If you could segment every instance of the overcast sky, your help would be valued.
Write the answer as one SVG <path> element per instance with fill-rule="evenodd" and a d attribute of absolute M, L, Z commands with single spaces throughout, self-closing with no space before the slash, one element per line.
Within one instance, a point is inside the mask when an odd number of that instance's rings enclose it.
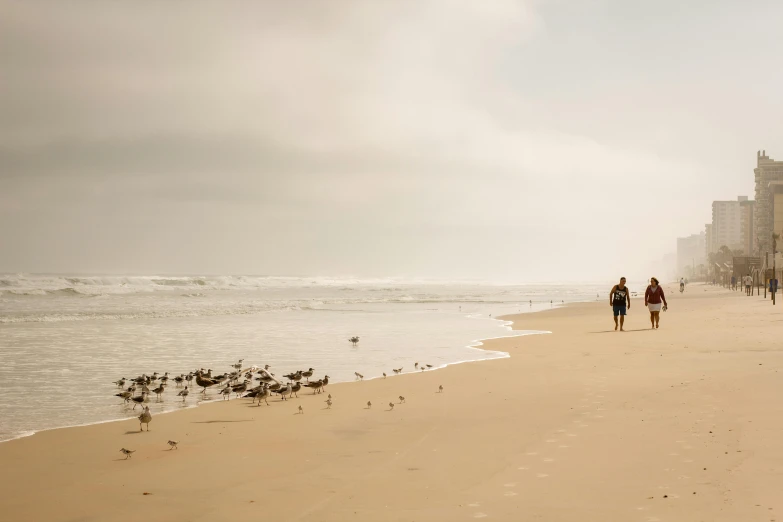
<path fill-rule="evenodd" d="M 700 232 L 711 217 L 710 201 L 754 194 L 753 172 L 758 148 L 783 160 L 783 35 L 783 1 L 490 0 L 300 1 L 0 1 L 0 272 L 35 272 L 413 276 L 524 281 L 614 279 L 620 272 L 634 278 L 666 273 L 660 258 L 676 249 L 675 237 Z"/>

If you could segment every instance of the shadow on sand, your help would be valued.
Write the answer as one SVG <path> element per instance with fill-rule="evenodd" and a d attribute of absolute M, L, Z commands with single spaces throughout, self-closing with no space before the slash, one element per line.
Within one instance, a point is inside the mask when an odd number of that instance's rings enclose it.
<path fill-rule="evenodd" d="M 616 333 L 620 333 L 641 332 L 652 331 L 652 329 L 650 328 L 641 328 L 639 329 L 626 329 L 621 332 L 619 331 L 611 330 L 591 332 L 586 333 L 593 334 Z"/>

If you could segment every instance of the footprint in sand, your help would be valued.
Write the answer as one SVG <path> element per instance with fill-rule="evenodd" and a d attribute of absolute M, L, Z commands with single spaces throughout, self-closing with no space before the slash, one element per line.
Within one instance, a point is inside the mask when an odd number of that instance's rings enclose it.
<path fill-rule="evenodd" d="M 536 452 L 529 452 L 525 454 L 529 456 L 535 456 L 539 454 Z"/>
<path fill-rule="evenodd" d="M 567 445 L 560 445 L 557 447 L 562 448 L 568 448 L 571 446 Z"/>
<path fill-rule="evenodd" d="M 475 503 L 468 504 L 468 507 L 480 507 L 480 503 L 475 502 Z"/>
<path fill-rule="evenodd" d="M 546 442 L 549 443 L 553 443 L 557 442 L 557 439 L 547 439 Z"/>
<path fill-rule="evenodd" d="M 568 433 L 567 436 L 570 437 L 577 437 L 577 434 L 572 433 Z"/>
<path fill-rule="evenodd" d="M 541 460 L 543 460 L 543 462 L 552 462 L 555 460 L 552 458 L 545 458 Z"/>
<path fill-rule="evenodd" d="M 526 466 L 522 466 L 517 468 L 519 470 L 527 470 L 530 468 Z"/>
<path fill-rule="evenodd" d="M 480 512 L 478 512 L 474 514 L 474 518 L 484 518 L 488 516 L 484 513 Z"/>
<path fill-rule="evenodd" d="M 550 475 L 542 473 L 537 475 L 538 478 L 545 478 L 549 476 Z"/>
<path fill-rule="evenodd" d="M 508 491 L 504 493 L 504 496 L 509 497 L 517 496 L 519 494 L 517 493 L 512 491 Z"/>

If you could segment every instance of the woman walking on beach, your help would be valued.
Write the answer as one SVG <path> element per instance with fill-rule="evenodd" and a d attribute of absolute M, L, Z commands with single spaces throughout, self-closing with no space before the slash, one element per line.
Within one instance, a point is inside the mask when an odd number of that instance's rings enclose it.
<path fill-rule="evenodd" d="M 651 280 L 651 284 L 647 287 L 644 298 L 645 298 L 645 304 L 650 312 L 651 327 L 654 329 L 659 327 L 660 313 L 662 305 L 666 308 L 668 308 L 664 292 L 657 279 L 654 276 Z"/>

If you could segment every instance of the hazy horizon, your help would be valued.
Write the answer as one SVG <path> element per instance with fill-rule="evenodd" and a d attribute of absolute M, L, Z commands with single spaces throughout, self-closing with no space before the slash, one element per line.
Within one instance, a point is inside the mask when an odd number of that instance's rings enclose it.
<path fill-rule="evenodd" d="M 0 273 L 187 275 L 261 274 L 310 277 L 408 277 L 520 282 L 641 280 L 673 270 L 661 261 L 676 250 L 676 238 L 700 232 L 711 218 L 711 201 L 754 195 L 753 171 L 757 149 L 783 161 L 783 142 L 780 57 L 783 46 L 775 20 L 783 19 L 783 3 L 769 1 L 680 3 L 668 0 L 655 4 L 619 1 L 398 1 L 206 2 L 142 4 L 0 0 L 0 238 Z"/>

